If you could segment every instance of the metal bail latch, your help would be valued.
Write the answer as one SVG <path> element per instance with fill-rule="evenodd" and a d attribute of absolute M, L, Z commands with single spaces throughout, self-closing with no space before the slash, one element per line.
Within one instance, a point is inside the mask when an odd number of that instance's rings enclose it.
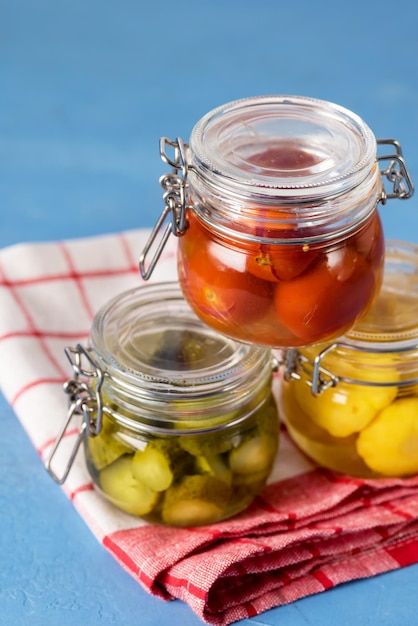
<path fill-rule="evenodd" d="M 162 176 L 159 181 L 163 189 L 164 208 L 140 256 L 139 265 L 141 275 L 145 281 L 149 279 L 162 252 L 170 235 L 180 236 L 184 235 L 187 229 L 186 212 L 186 194 L 188 167 L 186 157 L 187 145 L 179 137 L 174 142 L 163 136 L 160 140 L 160 155 L 162 160 L 173 168 L 171 172 Z M 154 247 L 154 253 L 147 265 L 147 257 Z M 174 154 L 172 158 L 167 154 L 169 149 L 174 150 Z"/>
<path fill-rule="evenodd" d="M 78 343 L 75 348 L 65 348 L 64 352 L 70 362 L 74 372 L 74 377 L 65 382 L 63 388 L 69 398 L 67 415 L 54 443 L 48 458 L 45 463 L 45 468 L 54 480 L 61 485 L 65 482 L 67 478 L 80 446 L 85 436 L 93 437 L 99 434 L 102 428 L 103 406 L 101 395 L 101 391 L 104 375 L 102 371 L 93 360 L 88 350 Z M 75 443 L 73 447 L 68 461 L 63 472 L 60 476 L 52 469 L 52 463 L 59 446 L 68 430 L 74 416 L 82 416 L 82 420 Z M 92 369 L 82 368 L 82 359 L 87 360 Z M 94 390 L 90 383 L 94 379 Z"/>
<path fill-rule="evenodd" d="M 285 367 L 283 376 L 285 380 L 301 380 L 303 372 L 306 377 L 306 383 L 311 387 L 312 395 L 317 396 L 327 389 L 336 386 L 339 380 L 333 373 L 323 367 L 321 364 L 323 357 L 330 351 L 334 349 L 336 344 L 333 344 L 318 354 L 313 361 L 303 355 L 296 349 L 289 349 L 284 351 L 281 361 L 281 364 Z"/>
<path fill-rule="evenodd" d="M 408 199 L 414 194 L 414 186 L 402 154 L 402 150 L 398 141 L 394 139 L 378 139 L 377 144 L 383 146 L 389 145 L 395 147 L 395 153 L 377 155 L 377 162 L 387 162 L 387 167 L 380 169 L 381 176 L 386 178 L 392 186 L 392 192 L 388 193 L 384 189 L 382 201 L 383 205 L 387 199 L 397 198 L 400 199 Z"/>

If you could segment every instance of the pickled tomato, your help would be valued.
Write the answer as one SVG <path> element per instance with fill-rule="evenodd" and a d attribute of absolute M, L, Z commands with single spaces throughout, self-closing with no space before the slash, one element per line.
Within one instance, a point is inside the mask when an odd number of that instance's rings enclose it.
<path fill-rule="evenodd" d="M 191 209 L 188 213 L 189 228 L 186 236 L 179 239 L 178 266 L 180 283 L 185 296 L 199 317 L 210 326 L 232 337 L 245 341 L 279 347 L 297 347 L 332 339 L 346 332 L 371 305 L 381 284 L 384 253 L 383 234 L 379 216 L 376 212 L 356 231 L 345 239 L 324 244 L 303 243 L 300 238 L 304 234 L 287 211 L 281 211 L 281 221 L 274 209 L 256 208 L 248 221 L 249 234 L 265 239 L 278 237 L 286 243 L 261 243 L 257 240 L 236 239 L 232 240 L 210 231 Z"/>

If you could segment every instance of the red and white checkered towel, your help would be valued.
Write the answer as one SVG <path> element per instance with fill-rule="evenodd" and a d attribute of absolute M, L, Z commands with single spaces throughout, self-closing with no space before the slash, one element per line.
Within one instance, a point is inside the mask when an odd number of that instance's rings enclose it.
<path fill-rule="evenodd" d="M 227 624 L 308 595 L 323 591 L 345 581 L 362 578 L 418 562 L 418 478 L 403 480 L 361 481 L 338 476 L 310 465 L 282 432 L 278 460 L 269 485 L 248 510 L 233 519 L 208 527 L 192 529 L 173 529 L 147 524 L 115 509 L 96 493 L 85 467 L 83 456 L 80 452 L 63 488 L 94 534 L 132 576 L 149 592 L 164 599 L 179 598 L 187 602 L 201 619 L 211 624 Z M 61 385 L 71 374 L 62 350 L 66 346 L 86 341 L 97 308 L 116 294 L 141 283 L 136 261 L 149 231 L 135 231 L 129 233 L 56 243 L 11 246 L 0 252 L 0 386 L 42 458 L 47 456 L 66 414 L 66 398 Z M 153 276 L 154 281 L 176 279 L 175 239 L 168 244 Z M 78 431 L 75 427 L 67 433 L 56 459 L 58 466 L 64 466 Z"/>

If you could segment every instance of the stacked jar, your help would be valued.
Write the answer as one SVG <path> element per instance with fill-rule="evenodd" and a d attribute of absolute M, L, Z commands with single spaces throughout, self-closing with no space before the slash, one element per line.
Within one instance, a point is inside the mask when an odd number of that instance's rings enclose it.
<path fill-rule="evenodd" d="M 361 118 L 339 105 L 310 98 L 275 96 L 251 98 L 226 104 L 205 115 L 193 129 L 189 143 L 162 138 L 159 151 L 172 170 L 161 178 L 165 207 L 140 257 L 141 275 L 148 280 L 171 233 L 178 236 L 178 273 L 182 296 L 173 284 L 142 288 L 114 299 L 99 312 L 94 322 L 88 348 L 78 347 L 66 350 L 76 376 L 66 385 L 70 396 L 69 422 L 74 415 L 83 416 L 78 443 L 84 440 L 87 465 L 95 485 L 119 508 L 154 522 L 183 526 L 211 523 L 230 516 L 245 508 L 265 485 L 275 460 L 279 432 L 276 405 L 271 392 L 272 348 L 285 349 L 287 378 L 281 399 L 283 415 L 291 434 L 309 455 L 310 449 L 299 436 L 308 426 L 294 422 L 300 415 L 299 397 L 322 390 L 314 379 L 309 381 L 300 363 L 311 358 L 310 346 L 337 341 L 370 311 L 382 285 L 385 246 L 378 205 L 390 198 L 406 199 L 412 195 L 413 187 L 397 141 L 377 140 Z M 58 477 L 50 465 L 60 440 L 59 436 L 47 465 L 57 482 L 64 482 L 72 461 Z M 390 154 L 377 155 L 377 144 L 390 146 Z M 389 387 L 400 388 L 398 366 L 395 379 Z M 313 455 L 319 462 L 327 464 L 328 457 Z M 329 378 L 334 386 L 338 373 Z M 310 428 L 325 428 L 315 422 Z"/>
<path fill-rule="evenodd" d="M 413 407 L 416 399 L 389 407 L 401 392 L 408 395 L 415 376 L 413 364 L 410 380 L 399 382 L 400 370 L 407 371 L 414 352 L 406 356 L 404 346 L 380 346 L 382 320 L 379 310 L 387 288 L 372 309 L 382 285 L 385 248 L 378 206 L 393 198 L 406 199 L 412 195 L 413 187 L 397 140 L 376 140 L 371 130 L 356 114 L 332 103 L 301 97 L 252 98 L 226 104 L 205 115 L 194 128 L 189 142 L 161 140 L 161 155 L 173 168 L 172 174 L 162 178 L 166 203 L 163 213 L 140 259 L 142 276 L 148 278 L 171 231 L 180 237 L 178 248 L 178 275 L 184 295 L 198 316 L 209 326 L 240 341 L 284 349 L 285 380 L 281 401 L 281 414 L 297 444 L 316 461 L 334 469 L 357 475 L 400 475 L 418 471 L 414 465 L 370 461 L 368 449 L 375 446 L 373 419 L 382 408 Z M 344 335 L 373 318 L 373 346 L 340 349 Z M 330 361 L 336 372 L 324 384 L 318 363 L 326 355 L 324 368 Z M 391 146 L 390 154 L 378 155 L 378 146 Z M 405 435 L 406 447 L 414 449 L 413 438 Z M 350 379 L 349 363 L 353 385 L 347 392 L 344 381 Z M 367 399 L 370 395 L 374 411 L 367 411 Z M 396 354 L 387 359 L 385 349 Z M 352 415 L 344 413 L 344 401 Z M 357 434 L 368 424 L 369 430 Z"/>

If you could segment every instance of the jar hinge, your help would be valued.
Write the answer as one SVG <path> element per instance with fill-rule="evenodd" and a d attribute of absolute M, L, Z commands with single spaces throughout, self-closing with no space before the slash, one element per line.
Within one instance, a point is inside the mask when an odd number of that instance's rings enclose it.
<path fill-rule="evenodd" d="M 329 350 L 325 350 L 318 354 L 313 361 L 309 359 L 305 356 L 299 353 L 298 349 L 288 349 L 283 352 L 281 362 L 284 367 L 284 371 L 283 376 L 285 380 L 301 380 L 302 377 L 301 372 L 307 376 L 306 382 L 311 388 L 312 394 L 315 396 L 319 395 L 328 388 L 336 386 L 339 380 L 337 376 L 321 366 L 321 360 Z M 333 345 L 328 349 L 334 349 Z"/>
<path fill-rule="evenodd" d="M 403 199 L 408 199 L 414 194 L 414 186 L 402 154 L 402 150 L 398 141 L 394 139 L 378 139 L 376 143 L 380 146 L 388 145 L 395 147 L 395 153 L 379 155 L 377 155 L 377 162 L 388 162 L 387 167 L 380 169 L 381 176 L 386 178 L 392 184 L 392 192 L 387 193 L 384 187 L 381 201 L 384 205 L 386 200 L 394 198 Z"/>
<path fill-rule="evenodd" d="M 103 372 L 93 359 L 89 351 L 79 343 L 75 348 L 67 347 L 64 351 L 73 369 L 74 377 L 65 382 L 63 388 L 68 397 L 68 411 L 61 429 L 53 445 L 45 464 L 45 468 L 54 480 L 61 485 L 66 481 L 80 446 L 85 436 L 93 437 L 99 434 L 102 428 L 103 406 L 101 392 L 104 376 Z M 82 420 L 76 440 L 62 474 L 58 475 L 52 468 L 52 463 L 56 453 L 75 416 L 81 416 Z M 85 369 L 82 365 L 83 358 L 87 361 L 92 369 Z M 94 379 L 94 390 L 91 384 Z"/>
<path fill-rule="evenodd" d="M 283 376 L 286 381 L 302 379 L 302 374 L 304 374 L 306 384 L 311 387 L 312 393 L 315 396 L 319 395 L 328 388 L 334 387 L 341 382 L 362 386 L 385 387 L 393 387 L 395 386 L 400 388 L 418 384 L 418 377 L 401 380 L 385 380 L 377 381 L 363 380 L 360 378 L 350 378 L 346 376 L 337 376 L 321 365 L 322 360 L 333 351 L 346 350 L 368 354 L 374 353 L 378 355 L 380 352 L 378 348 L 373 349 L 370 345 L 362 347 L 339 341 L 330 345 L 317 354 L 313 360 L 300 353 L 298 349 L 289 349 L 284 351 L 280 360 L 280 365 L 283 369 Z M 403 348 L 395 347 L 387 352 L 395 355 L 411 353 L 415 353 L 418 349 L 418 344 L 412 344 Z"/>
<path fill-rule="evenodd" d="M 185 234 L 188 226 L 186 219 L 186 193 L 188 168 L 186 156 L 187 145 L 179 137 L 174 142 L 163 136 L 160 140 L 160 155 L 162 160 L 172 167 L 172 171 L 160 177 L 159 182 L 163 189 L 164 208 L 140 256 L 139 265 L 141 275 L 144 280 L 149 279 L 170 235 L 181 236 Z M 147 256 L 151 253 L 151 249 L 155 249 L 148 264 Z M 170 158 L 168 149 L 174 149 L 174 156 Z"/>

